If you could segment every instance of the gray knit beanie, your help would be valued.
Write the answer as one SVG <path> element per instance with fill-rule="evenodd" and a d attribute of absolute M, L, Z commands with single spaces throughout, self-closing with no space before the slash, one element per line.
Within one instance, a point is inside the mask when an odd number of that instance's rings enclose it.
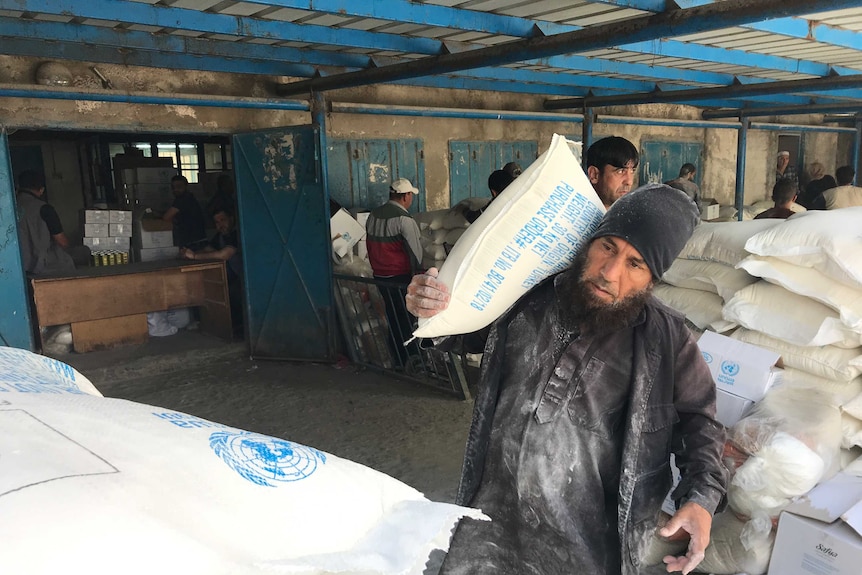
<path fill-rule="evenodd" d="M 647 184 L 624 195 L 610 207 L 591 239 L 607 236 L 614 236 L 623 239 L 629 243 L 640 253 L 655 279 L 660 279 L 689 239 L 699 221 L 699 212 L 695 203 L 684 192 L 663 184 Z"/>

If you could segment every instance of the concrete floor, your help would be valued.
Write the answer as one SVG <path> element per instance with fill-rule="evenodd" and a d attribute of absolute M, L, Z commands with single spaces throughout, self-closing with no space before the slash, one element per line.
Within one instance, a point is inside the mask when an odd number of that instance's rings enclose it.
<path fill-rule="evenodd" d="M 199 332 L 184 331 L 168 338 L 152 338 L 147 344 L 108 351 L 57 356 L 88 377 L 105 396 L 126 399 L 180 411 L 236 427 L 302 443 L 382 471 L 424 492 L 431 500 L 452 501 L 455 496 L 473 402 L 463 402 L 424 386 L 349 366 L 249 360 L 245 343 L 228 344 Z"/>

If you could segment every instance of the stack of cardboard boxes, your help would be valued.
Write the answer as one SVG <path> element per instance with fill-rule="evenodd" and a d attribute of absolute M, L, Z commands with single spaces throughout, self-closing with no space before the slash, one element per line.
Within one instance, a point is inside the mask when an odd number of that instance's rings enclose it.
<path fill-rule="evenodd" d="M 98 257 L 103 253 L 120 255 L 119 261 L 128 261 L 132 231 L 132 211 L 86 209 L 83 211 L 84 231 L 83 244 L 89 247 L 94 256 Z"/>

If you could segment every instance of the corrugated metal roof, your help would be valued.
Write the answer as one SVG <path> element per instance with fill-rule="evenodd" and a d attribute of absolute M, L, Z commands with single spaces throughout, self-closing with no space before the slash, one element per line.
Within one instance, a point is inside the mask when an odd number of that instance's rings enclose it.
<path fill-rule="evenodd" d="M 830 87 L 830 78 L 852 79 L 862 68 L 862 1 L 796 3 L 798 13 L 769 19 L 752 18 L 721 27 L 721 20 L 680 28 L 674 37 L 656 27 L 656 35 L 624 44 L 617 42 L 573 52 L 517 59 L 523 41 L 602 26 L 610 30 L 664 11 L 666 2 L 655 0 L 379 0 L 368 2 L 341 0 L 86 0 L 0 0 L 0 53 L 56 59 L 58 54 L 87 61 L 124 63 L 120 49 L 147 51 L 153 64 L 175 69 L 219 70 L 219 57 L 232 60 L 231 71 L 236 71 L 236 61 L 245 58 L 257 64 L 248 70 L 258 73 L 271 60 L 274 76 L 293 64 L 298 78 L 381 67 L 372 58 L 387 58 L 386 64 L 428 59 L 427 77 L 398 78 L 399 83 L 433 85 L 435 78 L 457 75 L 465 88 L 508 90 L 514 82 L 540 95 L 575 94 L 601 96 L 636 93 L 663 87 L 686 90 L 725 87 L 721 100 L 737 107 L 772 106 L 799 101 L 782 93 L 753 96 L 737 93 L 736 86 L 790 80 L 821 81 L 823 87 L 796 91 L 813 103 L 843 101 L 853 106 L 862 95 L 846 85 Z M 438 71 L 437 57 L 491 47 L 505 50 L 512 42 L 512 53 L 490 64 Z M 713 0 L 676 0 L 683 13 L 713 4 Z M 741 8 L 763 6 L 764 0 L 723 0 Z M 172 43 L 171 38 L 189 38 L 183 46 Z M 61 43 L 65 50 L 51 50 Z M 806 10 L 822 10 L 806 16 Z"/>

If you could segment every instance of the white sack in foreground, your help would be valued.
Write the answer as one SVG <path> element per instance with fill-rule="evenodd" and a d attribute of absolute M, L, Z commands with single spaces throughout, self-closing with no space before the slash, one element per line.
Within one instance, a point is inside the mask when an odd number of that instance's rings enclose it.
<path fill-rule="evenodd" d="M 429 319 L 420 319 L 415 337 L 433 337 L 470 333 L 486 327 L 499 317 L 526 292 L 544 279 L 567 268 L 601 221 L 605 209 L 580 165 L 580 145 L 555 134 L 548 150 L 501 193 L 459 239 L 440 270 L 439 279 L 450 288 L 451 297 L 448 309 Z"/>
<path fill-rule="evenodd" d="M 3 348 L 0 390 L 0 574 L 33 575 L 64 573 L 117 574 L 247 575 L 274 572 L 312 574 L 420 574 L 432 548 L 448 549 L 450 531 L 460 516 L 483 517 L 478 511 L 430 501 L 411 487 L 374 470 L 303 445 L 232 428 L 181 413 L 142 404 L 90 395 L 87 380 L 72 380 L 62 367 L 54 380 L 42 369 L 45 359 L 16 349 L 20 362 L 11 365 L 7 349 Z"/>

